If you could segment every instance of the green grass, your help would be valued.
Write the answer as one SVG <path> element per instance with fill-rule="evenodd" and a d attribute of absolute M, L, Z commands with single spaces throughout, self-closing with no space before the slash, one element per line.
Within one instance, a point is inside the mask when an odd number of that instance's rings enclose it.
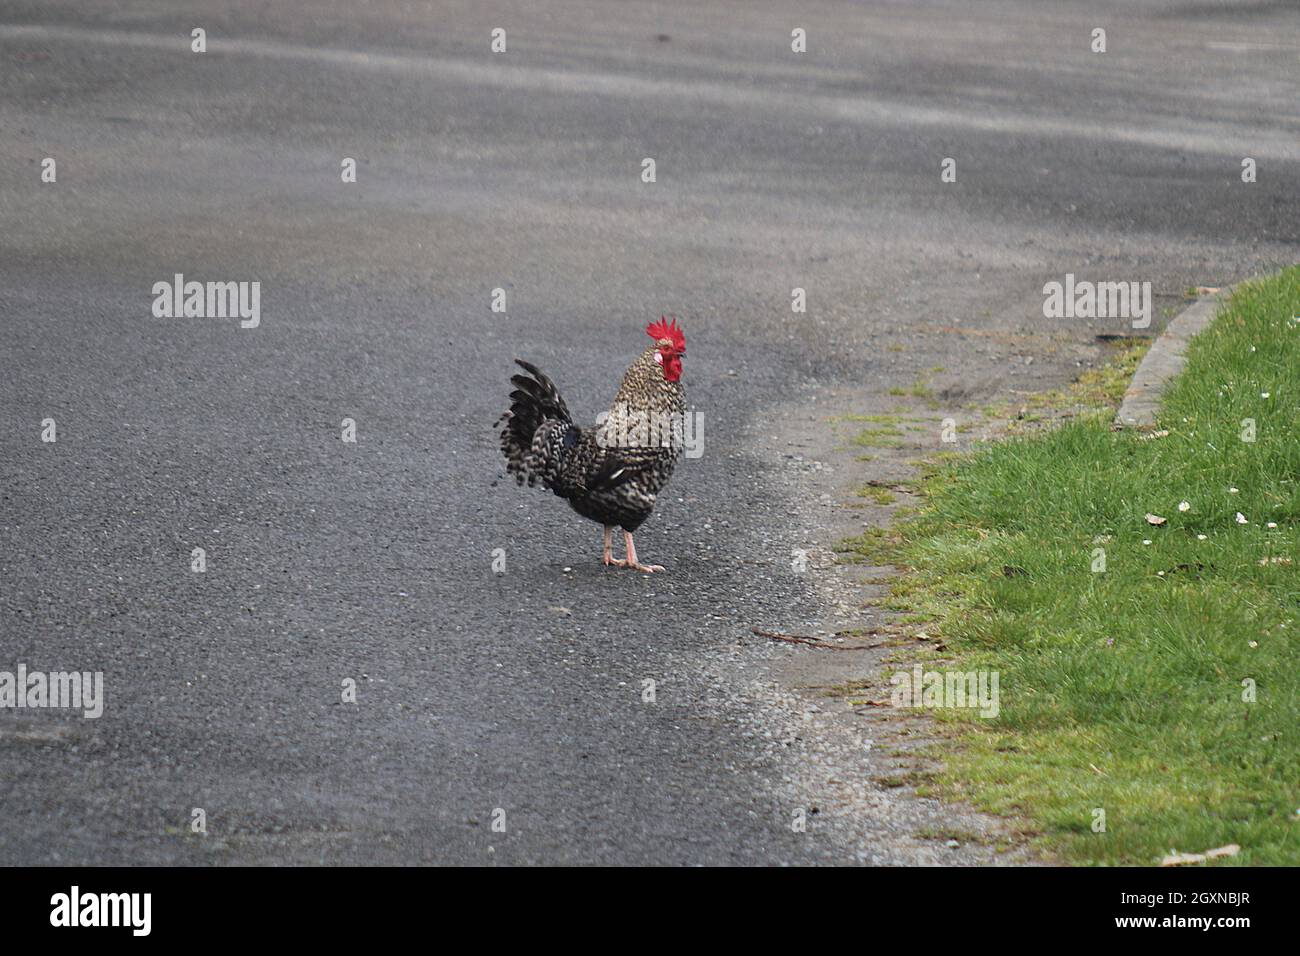
<path fill-rule="evenodd" d="M 855 422 L 890 425 L 896 425 L 904 420 L 900 415 L 886 415 L 848 414 L 831 418 L 831 422 Z"/>
<path fill-rule="evenodd" d="M 936 366 L 927 370 L 918 376 L 910 387 L 891 387 L 887 393 L 892 396 L 908 396 L 933 401 L 934 393 L 930 385 L 933 375 L 944 371 L 943 366 Z"/>
<path fill-rule="evenodd" d="M 857 497 L 869 498 L 877 504 L 884 506 L 892 504 L 897 500 L 897 496 L 890 489 L 876 486 L 866 486 L 857 492 Z"/>
<path fill-rule="evenodd" d="M 926 506 L 884 541 L 870 536 L 842 546 L 876 563 L 887 558 L 911 569 L 897 581 L 893 602 L 943 637 L 960 670 L 989 669 L 1000 673 L 1001 711 L 992 722 L 951 710 L 936 712 L 949 737 L 939 790 L 1025 821 L 1043 849 L 1069 862 L 1152 865 L 1171 849 L 1192 853 L 1236 842 L 1242 854 L 1213 864 L 1300 864 L 1300 388 L 1300 267 L 1273 278 L 1241 286 L 1213 325 L 1191 343 L 1186 370 L 1166 394 L 1160 425 L 1169 435 L 1155 438 L 1110 430 L 1110 413 L 1084 414 L 1058 428 L 989 445 L 972 457 L 938 463 L 926 484 Z M 1103 372 L 1086 384 L 1088 401 L 1117 400 L 1127 377 Z M 1106 832 L 1092 832 L 1095 809 L 1105 810 Z M 1255 442 L 1241 440 L 1246 418 L 1255 420 Z M 1246 679 L 1256 682 L 1256 702 L 1242 700 Z M 1158 528 L 1144 518 L 1148 512 L 1168 519 Z"/>
<path fill-rule="evenodd" d="M 887 448 L 900 447 L 902 443 L 901 439 L 904 433 L 901 429 L 891 426 L 863 429 L 852 438 L 852 443 L 861 447 L 876 448 Z"/>

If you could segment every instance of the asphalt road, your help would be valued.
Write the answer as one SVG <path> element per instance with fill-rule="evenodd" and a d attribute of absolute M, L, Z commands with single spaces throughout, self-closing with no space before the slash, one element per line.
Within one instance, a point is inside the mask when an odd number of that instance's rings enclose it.
<path fill-rule="evenodd" d="M 0 669 L 103 671 L 106 712 L 96 721 L 57 711 L 0 711 L 0 861 L 7 863 L 724 863 L 904 862 L 922 859 L 875 838 L 870 807 L 792 832 L 804 751 L 764 697 L 763 666 L 794 650 L 753 640 L 749 626 L 793 627 L 823 614 L 812 576 L 791 573 L 788 554 L 819 534 L 801 517 L 800 480 L 764 436 L 790 433 L 781 409 L 830 387 L 880 396 L 937 366 L 937 394 L 955 407 L 1065 380 L 1101 356 L 1094 336 L 1124 322 L 1043 319 L 1042 284 L 1066 276 L 1153 282 L 1159 323 L 1189 285 L 1220 285 L 1296 261 L 1300 244 L 1300 15 L 1294 3 L 878 3 L 606 3 L 198 2 L 3 0 L 0 16 Z M 645 578 L 599 566 L 600 532 L 551 497 L 506 482 L 492 432 L 516 354 L 551 371 L 575 410 L 594 418 L 660 313 L 676 313 L 687 331 L 687 398 L 706 418 L 706 454 L 682 465 L 637 548 L 669 573 Z M 216 318 L 155 318 L 152 287 L 180 272 L 188 279 L 261 282 L 261 326 Z M 189 833 L 192 808 L 206 810 L 208 837 Z M 791 314 L 791 288 L 807 289 L 808 314 Z M 1257 160 L 1258 182 L 1240 181 L 1243 156 Z M 207 53 L 190 51 L 192 28 L 207 30 Z M 807 29 L 808 52 L 790 51 L 793 28 Z M 1089 51 L 1096 26 L 1107 29 L 1107 53 Z M 343 158 L 357 159 L 357 182 L 340 181 Z M 957 182 L 939 181 L 943 158 L 956 159 Z M 41 183 L 43 158 L 57 160 L 57 182 Z M 489 310 L 493 288 L 506 289 L 506 313 Z M 356 420 L 356 444 L 340 441 L 342 419 Z M 656 183 L 641 182 L 643 158 L 656 159 Z M 206 549 L 207 571 L 191 572 L 193 548 Z M 488 49 L 495 27 L 506 30 L 506 52 Z M 357 681 L 357 703 L 341 701 L 344 680 Z"/>

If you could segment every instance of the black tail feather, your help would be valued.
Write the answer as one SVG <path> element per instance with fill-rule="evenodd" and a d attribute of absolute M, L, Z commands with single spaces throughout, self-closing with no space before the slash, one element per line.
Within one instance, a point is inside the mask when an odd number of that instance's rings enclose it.
<path fill-rule="evenodd" d="M 531 486 L 540 478 L 545 481 L 546 476 L 538 472 L 536 466 L 541 463 L 529 459 L 536 433 L 548 421 L 559 421 L 571 425 L 572 419 L 566 404 L 553 382 L 535 366 L 517 358 L 515 362 L 529 375 L 513 375 L 510 382 L 517 387 L 510 393 L 511 407 L 497 421 L 496 426 L 504 424 L 500 437 L 502 452 L 507 462 L 507 471 L 515 475 L 521 485 L 526 479 Z"/>

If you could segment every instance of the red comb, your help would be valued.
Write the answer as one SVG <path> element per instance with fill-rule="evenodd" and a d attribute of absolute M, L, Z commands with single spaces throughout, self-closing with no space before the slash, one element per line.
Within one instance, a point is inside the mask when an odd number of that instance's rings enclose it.
<path fill-rule="evenodd" d="M 661 316 L 661 320 L 648 326 L 646 331 L 649 336 L 657 341 L 661 339 L 668 339 L 676 351 L 683 351 L 685 347 L 685 340 L 683 331 L 677 326 L 675 317 L 669 322 L 665 317 Z"/>

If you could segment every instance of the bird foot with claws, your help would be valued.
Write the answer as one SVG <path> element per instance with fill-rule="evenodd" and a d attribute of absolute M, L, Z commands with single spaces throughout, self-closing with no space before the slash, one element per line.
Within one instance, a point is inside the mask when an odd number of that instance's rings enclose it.
<path fill-rule="evenodd" d="M 637 557 L 631 534 L 624 531 L 627 559 L 614 558 L 612 552 L 612 526 L 606 526 L 605 531 L 603 562 L 606 566 L 612 565 L 617 567 L 632 569 L 646 573 L 663 572 L 665 568 L 659 565 L 648 565 L 640 563 Z"/>
<path fill-rule="evenodd" d="M 656 565 L 648 565 L 615 558 L 611 555 L 604 556 L 604 564 L 607 566 L 612 566 L 640 571 L 646 573 L 660 572 L 665 570 L 664 566 Z"/>

